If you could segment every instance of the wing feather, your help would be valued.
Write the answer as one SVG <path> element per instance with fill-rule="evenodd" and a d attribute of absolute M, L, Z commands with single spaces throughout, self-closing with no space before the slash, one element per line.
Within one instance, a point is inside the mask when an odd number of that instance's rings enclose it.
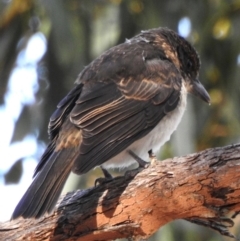
<path fill-rule="evenodd" d="M 149 133 L 159 122 L 163 117 L 176 108 L 179 102 L 181 86 L 181 75 L 174 65 L 174 64 L 166 60 L 157 59 L 146 61 L 144 68 L 139 70 L 139 74 L 135 76 L 131 75 L 120 76 L 116 74 L 115 78 L 112 77 L 111 81 L 85 81 L 82 92 L 70 114 L 71 120 L 76 126 L 82 130 L 82 141 L 79 154 L 74 164 L 73 171 L 80 174 L 88 171 L 96 166 L 100 165 L 122 151 L 135 141 Z M 101 63 L 96 67 L 101 70 Z M 84 73 L 87 75 L 87 68 Z M 94 70 L 94 65 L 90 67 Z"/>

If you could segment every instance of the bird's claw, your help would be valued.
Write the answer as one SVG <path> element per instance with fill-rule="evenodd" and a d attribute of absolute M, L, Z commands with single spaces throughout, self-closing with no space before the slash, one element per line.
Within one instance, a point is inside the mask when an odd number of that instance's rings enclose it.
<path fill-rule="evenodd" d="M 113 178 L 111 174 L 104 168 L 101 166 L 100 167 L 104 175 L 104 177 L 101 177 L 96 179 L 94 184 L 96 188 L 97 185 L 101 185 L 110 181 L 114 179 Z"/>
<path fill-rule="evenodd" d="M 95 187 L 99 185 L 102 185 L 113 180 L 113 177 L 109 178 L 103 177 L 99 177 L 101 178 L 97 178 L 94 183 Z"/>

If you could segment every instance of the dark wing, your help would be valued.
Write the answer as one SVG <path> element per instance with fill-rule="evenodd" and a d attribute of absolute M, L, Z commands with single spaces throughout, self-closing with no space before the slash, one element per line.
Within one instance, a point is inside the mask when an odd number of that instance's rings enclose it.
<path fill-rule="evenodd" d="M 110 80 L 106 78 L 102 81 L 98 79 L 94 81 L 94 76 L 101 76 L 102 67 L 105 72 L 107 68 L 111 68 L 111 64 L 102 64 L 96 63 L 99 75 L 94 75 L 93 70 L 95 66 L 90 66 L 90 75 L 93 79 L 92 81 L 85 80 L 82 92 L 70 114 L 72 122 L 82 130 L 82 142 L 80 146 L 80 153 L 74 164 L 73 171 L 80 174 L 88 171 L 96 166 L 100 165 L 122 151 L 135 141 L 149 133 L 167 113 L 173 110 L 179 102 L 181 86 L 181 76 L 174 64 L 168 61 L 157 58 L 147 60 L 140 55 L 141 61 L 138 58 L 139 66 L 133 58 L 131 65 L 136 63 L 139 74 L 117 74 L 110 77 Z M 87 69 L 84 69 L 85 75 L 88 75 Z M 108 72 L 111 74 L 112 70 Z M 139 57 L 138 54 L 135 58 Z"/>
<path fill-rule="evenodd" d="M 70 92 L 59 104 L 57 109 L 51 117 L 49 124 L 49 130 L 50 142 L 34 172 L 34 178 L 31 184 L 18 204 L 13 212 L 12 219 L 22 216 L 25 218 L 35 217 L 37 218 L 41 216 L 46 212 L 51 212 L 54 207 L 61 192 L 65 182 L 72 168 L 74 160 L 78 154 L 79 143 L 81 143 L 81 132 L 69 119 L 69 113 L 75 105 L 75 102 L 81 93 L 82 84 L 79 84 L 73 88 Z"/>
<path fill-rule="evenodd" d="M 81 90 L 83 85 L 82 84 L 78 84 L 70 91 L 66 97 L 61 100 L 57 106 L 57 108 L 53 114 L 51 116 L 48 127 L 48 131 L 50 142 L 48 145 L 35 170 L 34 173 L 33 177 L 35 177 L 38 172 L 42 170 L 43 166 L 46 164 L 53 153 L 56 147 L 60 130 L 63 124 L 66 120 L 67 119 L 70 112 L 74 106 L 76 100 L 81 93 Z M 79 130 L 77 129 L 73 131 L 79 132 Z"/>

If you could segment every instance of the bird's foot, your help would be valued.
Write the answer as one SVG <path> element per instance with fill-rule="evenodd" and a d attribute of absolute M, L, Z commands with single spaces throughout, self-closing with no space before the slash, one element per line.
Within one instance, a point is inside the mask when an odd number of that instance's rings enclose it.
<path fill-rule="evenodd" d="M 147 168 L 149 166 L 149 162 L 147 162 L 142 159 L 132 151 L 130 150 L 128 150 L 128 152 L 138 163 L 140 168 Z"/>
<path fill-rule="evenodd" d="M 138 173 L 144 169 L 149 167 L 150 163 L 145 161 L 142 159 L 132 151 L 130 150 L 128 150 L 128 153 L 138 162 L 139 166 L 138 168 L 131 170 L 126 171 L 124 176 L 127 178 L 131 178 L 135 177 Z"/>
<path fill-rule="evenodd" d="M 112 180 L 113 180 L 113 178 L 111 174 L 104 168 L 101 166 L 100 167 L 104 175 L 104 177 L 97 178 L 95 181 L 95 186 L 103 184 Z"/>
<path fill-rule="evenodd" d="M 147 167 L 143 168 L 144 167 L 138 167 L 138 168 L 126 171 L 124 175 L 124 176 L 126 179 L 133 178 L 140 172 Z"/>

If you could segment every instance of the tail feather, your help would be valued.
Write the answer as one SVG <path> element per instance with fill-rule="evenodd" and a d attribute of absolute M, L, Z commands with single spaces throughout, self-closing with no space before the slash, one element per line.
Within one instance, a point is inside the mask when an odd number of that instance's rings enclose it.
<path fill-rule="evenodd" d="M 63 171 L 62 174 L 59 175 L 59 178 L 54 184 L 49 192 L 47 197 L 46 197 L 44 202 L 41 208 L 36 216 L 36 218 L 40 218 L 39 217 L 46 212 L 51 213 L 54 208 L 57 201 L 60 195 L 67 178 L 71 170 L 72 165 L 68 165 Z"/>
<path fill-rule="evenodd" d="M 53 152 L 49 159 L 35 177 L 32 183 L 16 207 L 12 215 L 12 219 L 15 219 L 20 216 L 27 218 L 33 217 L 38 218 L 46 212 L 50 213 L 54 207 L 61 193 L 63 187 L 71 171 L 72 166 L 77 154 L 78 154 L 75 148 L 69 148 L 57 152 Z"/>

